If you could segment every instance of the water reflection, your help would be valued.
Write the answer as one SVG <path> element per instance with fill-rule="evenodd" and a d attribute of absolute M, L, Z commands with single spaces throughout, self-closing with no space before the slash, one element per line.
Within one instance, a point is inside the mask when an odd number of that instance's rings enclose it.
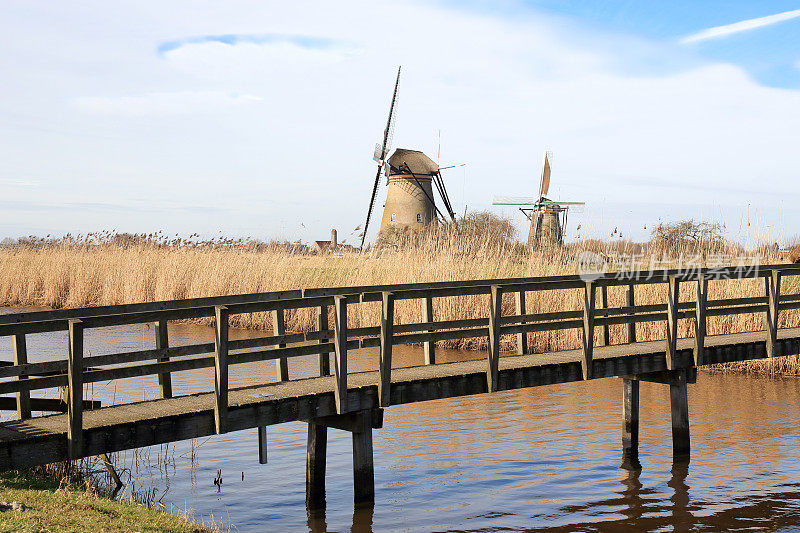
<path fill-rule="evenodd" d="M 645 499 L 641 496 L 643 485 L 639 479 L 642 470 L 626 470 L 626 476 L 621 482 L 625 488 L 621 494 L 625 507 L 620 511 L 632 524 L 644 515 Z"/>
<path fill-rule="evenodd" d="M 689 510 L 689 487 L 685 481 L 688 475 L 689 465 L 684 463 L 674 465 L 671 472 L 672 476 L 667 485 L 674 490 L 674 494 L 669 498 L 672 503 L 672 511 L 673 525 L 676 531 L 686 531 L 694 522 L 694 518 L 692 514 Z"/>
<path fill-rule="evenodd" d="M 351 533 L 372 533 L 373 529 L 373 519 L 375 511 L 374 506 L 370 505 L 361 505 L 354 508 L 352 516 L 352 523 L 350 527 Z M 326 533 L 329 531 L 326 519 L 326 512 L 323 508 L 322 510 L 307 511 L 308 515 L 307 526 L 310 533 Z"/>

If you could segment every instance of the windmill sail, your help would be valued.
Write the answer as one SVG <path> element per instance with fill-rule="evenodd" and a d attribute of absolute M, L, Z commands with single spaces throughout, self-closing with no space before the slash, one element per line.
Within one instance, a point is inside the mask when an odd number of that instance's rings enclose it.
<path fill-rule="evenodd" d="M 399 65 L 387 122 L 383 136 L 382 142 L 377 144 L 374 152 L 373 159 L 377 158 L 378 166 L 373 186 L 372 194 L 370 200 L 360 247 L 362 250 L 364 245 L 377 191 L 381 171 L 393 137 L 395 117 L 401 67 Z"/>
<path fill-rule="evenodd" d="M 544 196 L 548 193 L 550 181 L 551 168 L 550 167 L 550 159 L 553 153 L 549 152 L 545 152 L 544 162 L 540 184 L 539 196 L 540 198 Z"/>

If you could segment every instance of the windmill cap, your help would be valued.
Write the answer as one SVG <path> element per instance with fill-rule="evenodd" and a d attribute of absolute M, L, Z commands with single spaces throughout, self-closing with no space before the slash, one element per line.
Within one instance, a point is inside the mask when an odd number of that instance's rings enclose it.
<path fill-rule="evenodd" d="M 439 166 L 421 151 L 397 148 L 394 152 L 388 159 L 387 176 L 393 175 L 408 174 L 405 165 L 414 175 L 423 176 L 431 176 L 436 174 L 439 170 Z"/>

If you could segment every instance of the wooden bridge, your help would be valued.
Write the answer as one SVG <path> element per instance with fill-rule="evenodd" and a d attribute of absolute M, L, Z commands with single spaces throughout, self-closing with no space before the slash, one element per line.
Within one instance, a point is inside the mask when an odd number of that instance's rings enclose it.
<path fill-rule="evenodd" d="M 678 461 L 689 460 L 689 430 L 687 383 L 694 383 L 698 366 L 800 353 L 800 328 L 777 328 L 781 311 L 800 308 L 800 294 L 781 294 L 781 277 L 800 275 L 798 264 L 614 273 L 592 277 L 563 276 L 356 287 L 324 288 L 137 304 L 0 315 L 0 336 L 11 336 L 15 361 L 0 365 L 0 393 L 16 395 L 2 399 L 1 408 L 16 408 L 20 419 L 0 423 L 0 471 L 258 427 L 260 460 L 266 462 L 266 426 L 292 421 L 308 422 L 306 497 L 310 508 L 324 506 L 327 427 L 352 432 L 355 503 L 374 501 L 372 430 L 382 426 L 382 410 L 393 405 L 582 380 L 621 377 L 623 385 L 623 468 L 638 468 L 638 381 L 656 381 L 670 386 L 674 457 Z M 84 352 L 84 332 L 90 328 L 155 323 L 153 349 L 89 357 Z M 103 407 L 83 399 L 85 384 L 149 375 L 158 377 L 161 399 Z M 433 299 L 483 294 L 490 301 L 488 317 L 437 321 L 433 315 Z M 488 337 L 488 354 L 484 360 L 436 364 L 435 341 Z M 207 317 L 214 319 L 215 343 L 169 346 L 167 322 Z M 574 329 L 582 331 L 582 349 L 529 354 L 527 333 Z M 68 331 L 68 346 L 64 346 L 64 360 L 28 362 L 26 337 L 52 331 Z M 228 383 L 230 365 L 275 360 L 279 381 L 232 389 Z M 526 297 L 536 298 L 542 291 L 581 290 L 583 307 L 575 310 L 526 314 Z M 272 312 L 273 332 L 269 336 L 229 341 L 229 317 L 236 314 Z M 763 314 L 765 330 L 707 337 L 707 317 L 755 313 Z M 171 375 L 176 372 L 214 367 L 214 380 L 208 392 L 172 397 Z M 708 300 L 709 281 L 741 282 L 763 279 L 764 296 Z M 378 301 L 383 309 L 379 326 L 347 328 L 348 308 Z M 284 312 L 308 308 L 317 310 L 318 329 L 308 333 L 285 333 Z M 423 343 L 426 364 L 408 368 L 392 368 L 393 345 Z M 371 371 L 348 372 L 348 350 L 371 347 L 380 351 L 378 367 Z M 319 377 L 289 380 L 287 359 L 317 354 Z M 424 312 L 424 323 L 396 324 L 394 309 L 398 300 L 418 300 Z M 666 303 L 636 305 L 636 286 L 666 283 Z M 667 333 L 665 340 L 636 342 L 636 323 L 666 321 Z M 608 287 L 625 286 L 626 306 L 609 308 L 606 304 Z M 31 399 L 30 391 L 63 387 L 65 406 L 56 400 Z M 608 345 L 609 326 L 626 325 L 628 343 Z M 500 355 L 500 336 L 517 335 L 517 354 Z M 695 337 L 678 339 L 678 320 L 693 318 Z M 503 317 L 501 305 L 505 294 L 515 299 L 515 314 Z M 681 287 L 691 290 L 692 301 L 679 301 Z M 32 411 L 60 411 L 66 413 L 32 417 Z"/>

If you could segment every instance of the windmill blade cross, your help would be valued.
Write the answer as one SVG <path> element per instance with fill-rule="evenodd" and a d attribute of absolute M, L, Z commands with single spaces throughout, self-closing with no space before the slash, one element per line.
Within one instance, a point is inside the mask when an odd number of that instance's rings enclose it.
<path fill-rule="evenodd" d="M 556 205 L 567 208 L 574 213 L 583 213 L 585 210 L 585 202 L 561 201 L 545 201 L 547 202 L 542 202 L 543 204 Z"/>
<path fill-rule="evenodd" d="M 378 165 L 371 196 L 361 241 L 360 249 L 363 249 L 376 196 L 380 174 L 384 164 L 391 140 L 393 134 L 396 111 L 396 106 L 401 68 L 399 65 L 390 107 L 389 114 L 383 136 L 382 143 L 377 144 L 374 152 L 373 159 L 380 153 L 380 157 L 377 159 Z"/>
<path fill-rule="evenodd" d="M 448 166 L 442 167 L 439 168 L 439 171 L 453 168 L 462 167 L 468 165 L 465 163 L 461 164 L 451 165 Z"/>

